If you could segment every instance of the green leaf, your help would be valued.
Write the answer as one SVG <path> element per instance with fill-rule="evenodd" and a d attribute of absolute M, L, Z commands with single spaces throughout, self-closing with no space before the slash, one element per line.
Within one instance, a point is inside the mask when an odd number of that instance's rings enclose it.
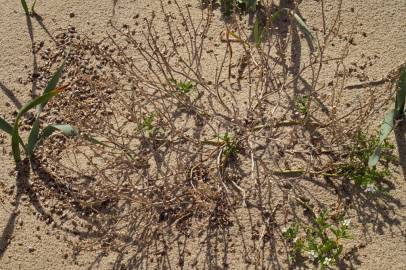
<path fill-rule="evenodd" d="M 395 119 L 399 117 L 404 115 L 404 110 L 406 95 L 406 66 L 404 66 L 400 72 L 400 78 L 399 76 L 397 95 L 396 93 L 395 109 L 391 110 L 385 117 L 381 126 L 379 138 L 379 144 L 372 155 L 371 155 L 369 159 L 368 166 L 371 168 L 375 167 L 378 162 L 380 158 L 381 152 L 381 146 L 390 133 L 394 128 L 395 123 Z"/>
<path fill-rule="evenodd" d="M 395 110 L 390 110 L 386 115 L 381 125 L 379 137 L 379 144 L 382 144 L 384 141 L 389 135 L 393 129 L 394 127 L 395 122 L 396 112 Z"/>
<path fill-rule="evenodd" d="M 56 131 L 61 131 L 64 135 L 69 137 L 78 136 L 79 134 L 78 130 L 74 127 L 68 124 L 51 124 L 44 128 L 38 138 L 38 142 L 42 141 L 51 135 Z"/>
<path fill-rule="evenodd" d="M 34 1 L 31 7 L 31 13 L 34 14 L 35 12 L 35 10 L 34 10 L 37 0 L 34 0 Z"/>
<path fill-rule="evenodd" d="M 377 164 L 380 158 L 381 154 L 381 146 L 382 144 L 389 135 L 393 129 L 394 127 L 394 122 L 396 114 L 396 110 L 391 110 L 391 111 L 387 113 L 381 125 L 379 137 L 379 143 L 374 152 L 369 158 L 368 165 L 371 168 L 375 167 Z"/>
<path fill-rule="evenodd" d="M 299 27 L 310 40 L 313 41 L 314 38 L 309 27 L 303 20 L 299 15 L 292 10 L 289 10 L 289 12 L 294 19 L 298 25 Z"/>
<path fill-rule="evenodd" d="M 40 135 L 38 137 L 33 146 L 32 152 L 33 151 L 34 151 L 37 146 L 44 140 L 54 133 L 55 131 L 59 131 L 66 136 L 71 137 L 76 136 L 80 135 L 79 134 L 78 130 L 74 127 L 68 124 L 51 124 L 44 128 Z"/>
<path fill-rule="evenodd" d="M 0 130 L 2 130 L 10 135 L 14 134 L 13 133 L 13 127 L 6 121 L 2 118 L 0 116 Z M 19 142 L 24 148 L 24 145 L 20 137 L 19 138 Z"/>
<path fill-rule="evenodd" d="M 259 47 L 262 41 L 262 30 L 261 32 L 258 16 L 256 16 L 256 20 L 255 20 L 253 32 L 255 41 L 257 47 Z"/>
<path fill-rule="evenodd" d="M 277 10 L 273 15 L 272 13 L 271 19 L 270 17 L 271 23 L 275 23 L 279 18 L 281 13 L 280 10 Z"/>
<path fill-rule="evenodd" d="M 27 111 L 40 104 L 43 104 L 49 101 L 50 99 L 58 94 L 66 88 L 67 87 L 63 87 L 56 89 L 52 90 L 45 94 L 41 96 L 34 99 L 26 104 L 22 107 L 17 115 L 14 125 L 12 133 L 12 149 L 14 158 L 17 164 L 21 159 L 19 144 L 20 140 L 21 140 L 19 134 L 19 123 L 20 119 Z"/>
<path fill-rule="evenodd" d="M 396 117 L 400 116 L 404 114 L 404 110 L 406 94 L 406 67 L 405 65 L 401 71 L 400 76 L 398 83 L 398 88 L 399 88 L 397 92 L 395 106 L 396 113 Z"/>
<path fill-rule="evenodd" d="M 21 0 L 21 3 L 26 15 L 29 15 L 29 12 L 27 4 L 25 0 Z"/>
<path fill-rule="evenodd" d="M 56 88 L 57 85 L 62 74 L 65 63 L 66 60 L 64 60 L 61 65 L 53 75 L 51 79 L 48 83 L 46 88 L 45 89 L 43 94 L 45 94 Z"/>
<path fill-rule="evenodd" d="M 43 95 L 32 100 L 23 106 L 20 110 L 17 115 L 16 121 L 18 121 L 21 117 L 21 116 L 34 107 L 40 104 L 43 104 L 47 102 L 53 97 L 57 95 L 65 89 L 67 87 L 60 87 L 62 88 L 55 89 L 44 94 Z"/>
<path fill-rule="evenodd" d="M 30 156 L 31 156 L 37 144 L 38 136 L 39 133 L 40 115 L 44 107 L 48 101 L 49 100 L 44 100 L 44 101 L 37 105 L 36 104 L 37 109 L 36 114 L 35 121 L 29 135 L 27 147 L 29 157 Z M 57 85 L 62 74 L 63 69 L 65 62 L 64 60 L 61 65 L 53 75 L 49 82 L 44 90 L 43 95 L 44 95 L 55 89 Z M 34 7 L 36 2 L 35 1 L 32 7 L 33 9 Z"/>
<path fill-rule="evenodd" d="M 30 132 L 28 139 L 27 150 L 28 151 L 28 155 L 31 156 L 33 154 L 35 147 L 37 143 L 39 131 L 40 125 L 39 117 L 38 116 L 35 120 Z"/>
<path fill-rule="evenodd" d="M 12 136 L 12 151 L 15 162 L 17 163 L 21 161 L 21 156 L 20 152 L 19 143 L 20 138 L 18 130 L 18 125 L 15 125 L 13 129 Z"/>
<path fill-rule="evenodd" d="M 44 90 L 43 94 L 45 94 L 55 89 L 57 85 L 62 74 L 66 59 L 62 62 L 62 64 L 61 65 L 53 75 L 49 82 Z M 48 102 L 44 102 L 44 103 L 38 105 L 37 108 L 37 117 L 41 113 L 43 108 L 46 104 Z"/>
<path fill-rule="evenodd" d="M 9 134 L 10 135 L 12 134 L 12 130 L 13 130 L 12 126 L 4 119 L 1 116 L 0 118 L 0 129 Z"/>

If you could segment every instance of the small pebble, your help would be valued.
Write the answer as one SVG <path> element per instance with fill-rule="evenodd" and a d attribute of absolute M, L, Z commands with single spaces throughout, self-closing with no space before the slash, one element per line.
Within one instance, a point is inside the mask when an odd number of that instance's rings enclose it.
<path fill-rule="evenodd" d="M 75 16 L 75 15 L 72 11 L 69 15 L 70 18 L 74 18 Z"/>

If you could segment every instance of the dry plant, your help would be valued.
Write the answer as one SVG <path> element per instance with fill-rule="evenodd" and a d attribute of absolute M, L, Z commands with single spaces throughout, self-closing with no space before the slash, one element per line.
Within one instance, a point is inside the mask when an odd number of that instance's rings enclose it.
<path fill-rule="evenodd" d="M 339 195 L 343 177 L 336 174 L 337 166 L 345 160 L 345 149 L 350 148 L 358 131 L 363 129 L 369 118 L 390 99 L 390 94 L 374 91 L 347 106 L 343 100 L 348 72 L 344 61 L 349 49 L 347 44 L 333 50 L 341 52 L 331 57 L 330 43 L 339 39 L 341 20 L 341 0 L 337 5 L 335 14 L 327 19 L 322 1 L 322 30 L 313 29 L 314 41 L 301 34 L 288 11 L 281 9 L 279 19 L 271 20 L 275 10 L 275 5 L 262 3 L 255 27 L 261 31 L 261 43 L 253 38 L 250 26 L 235 13 L 226 23 L 218 23 L 219 12 L 211 7 L 197 9 L 174 0 L 171 4 L 161 1 L 161 9 L 149 18 L 137 19 L 136 27 L 111 25 L 114 30 L 104 41 L 96 42 L 72 33 L 59 36 L 62 51 L 68 43 L 72 51 L 66 62 L 67 71 L 63 78 L 71 83 L 71 91 L 62 94 L 62 99 L 51 101 L 45 115 L 53 120 L 72 123 L 83 133 L 92 135 L 103 143 L 92 144 L 87 140 L 69 140 L 56 134 L 39 149 L 34 188 L 46 201 L 53 201 L 48 219 L 81 238 L 77 250 L 87 249 L 119 252 L 116 268 L 123 266 L 138 269 L 152 267 L 164 268 L 170 266 L 212 268 L 219 266 L 228 267 L 230 255 L 244 264 L 264 267 L 290 264 L 279 227 L 287 226 L 292 219 L 304 219 L 303 213 L 312 203 L 312 211 L 317 212 L 333 204 L 331 218 L 343 216 L 346 208 Z M 48 52 L 44 57 L 50 64 L 61 58 L 59 53 Z M 328 201 L 322 201 L 312 196 L 315 189 L 328 195 Z M 232 237 L 240 240 L 237 246 L 230 244 Z M 334 78 L 329 82 L 324 82 L 324 76 Z M 227 255 L 229 249 L 234 249 L 236 254 Z M 298 10 L 298 6 L 290 6 L 289 10 Z"/>

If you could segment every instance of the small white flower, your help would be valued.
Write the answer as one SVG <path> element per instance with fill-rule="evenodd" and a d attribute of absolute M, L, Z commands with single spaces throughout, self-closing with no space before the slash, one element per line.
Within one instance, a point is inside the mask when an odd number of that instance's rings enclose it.
<path fill-rule="evenodd" d="M 323 264 L 323 265 L 328 266 L 332 263 L 332 258 L 327 257 L 327 258 L 324 259 Z"/>
<path fill-rule="evenodd" d="M 293 243 L 296 243 L 299 239 L 297 236 L 293 239 Z"/>
<path fill-rule="evenodd" d="M 317 259 L 318 255 L 316 251 L 312 250 L 308 252 L 308 255 L 309 259 L 313 260 Z"/>
<path fill-rule="evenodd" d="M 348 227 L 349 227 L 351 223 L 351 219 L 347 219 L 343 221 L 342 225 Z"/>
<path fill-rule="evenodd" d="M 367 192 L 373 193 L 377 191 L 377 187 L 373 184 L 368 184 L 365 190 Z"/>

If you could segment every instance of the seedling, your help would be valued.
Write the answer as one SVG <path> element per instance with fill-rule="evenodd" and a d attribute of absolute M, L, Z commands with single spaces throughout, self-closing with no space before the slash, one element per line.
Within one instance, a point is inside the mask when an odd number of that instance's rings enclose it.
<path fill-rule="evenodd" d="M 387 163 L 393 160 L 392 152 L 395 147 L 386 140 L 384 140 L 381 144 L 377 136 L 368 137 L 364 132 L 358 132 L 356 138 L 356 142 L 351 148 L 348 154 L 348 159 L 346 163 L 340 165 L 338 174 L 349 177 L 358 185 L 368 191 L 374 191 L 378 190 L 377 184 L 385 177 L 390 175 L 389 169 L 385 165 L 383 168 L 371 167 L 368 166 L 368 162 L 369 158 L 379 143 L 382 154 L 382 161 L 386 161 Z"/>
<path fill-rule="evenodd" d="M 48 137 L 54 132 L 58 130 L 68 136 L 78 135 L 78 131 L 72 126 L 64 124 L 51 124 L 44 128 L 40 134 L 40 115 L 44 107 L 50 99 L 65 90 L 67 86 L 56 88 L 63 69 L 64 64 L 62 64 L 52 77 L 44 91 L 43 95 L 32 100 L 23 106 L 18 113 L 13 126 L 4 119 L 0 118 L 0 129 L 12 136 L 12 150 L 15 162 L 18 163 L 21 159 L 20 145 L 22 146 L 28 158 L 31 158 L 38 144 Z M 36 107 L 35 121 L 30 131 L 28 141 L 25 145 L 19 134 L 20 119 L 24 114 L 34 107 Z"/>
<path fill-rule="evenodd" d="M 192 89 L 193 88 L 193 84 L 191 82 L 187 81 L 183 82 L 179 82 L 177 85 L 177 87 L 182 93 L 186 94 L 189 93 Z"/>
<path fill-rule="evenodd" d="M 309 97 L 305 95 L 304 96 L 300 96 L 296 98 L 295 103 L 297 110 L 303 115 L 307 115 L 309 106 Z"/>
<path fill-rule="evenodd" d="M 174 83 L 174 84 L 178 90 L 184 94 L 188 94 L 193 88 L 194 87 L 192 83 L 193 82 L 187 81 L 178 81 L 175 79 L 171 79 L 170 82 Z"/>
<path fill-rule="evenodd" d="M 218 1 L 222 8 L 224 16 L 230 16 L 235 8 L 241 11 L 243 10 L 254 11 L 256 10 L 257 6 L 257 0 L 220 0 Z"/>
<path fill-rule="evenodd" d="M 228 132 L 225 132 L 224 136 L 220 139 L 222 139 L 224 143 L 223 155 L 227 158 L 234 156 L 238 153 L 238 149 L 237 144 L 232 136 L 230 136 Z"/>
<path fill-rule="evenodd" d="M 328 211 L 324 211 L 315 216 L 310 224 L 304 224 L 296 222 L 282 232 L 283 237 L 288 241 L 291 251 L 290 260 L 295 261 L 299 255 L 304 258 L 306 257 L 321 269 L 324 269 L 334 265 L 338 262 L 343 249 L 341 242 L 344 239 L 350 239 L 349 231 L 350 220 L 343 220 L 337 225 L 333 224 L 333 222 L 329 220 Z"/>
<path fill-rule="evenodd" d="M 143 118 L 142 127 L 142 128 L 149 136 L 151 135 L 156 131 L 156 127 L 154 125 L 155 114 L 153 113 L 151 113 L 147 115 Z"/>

